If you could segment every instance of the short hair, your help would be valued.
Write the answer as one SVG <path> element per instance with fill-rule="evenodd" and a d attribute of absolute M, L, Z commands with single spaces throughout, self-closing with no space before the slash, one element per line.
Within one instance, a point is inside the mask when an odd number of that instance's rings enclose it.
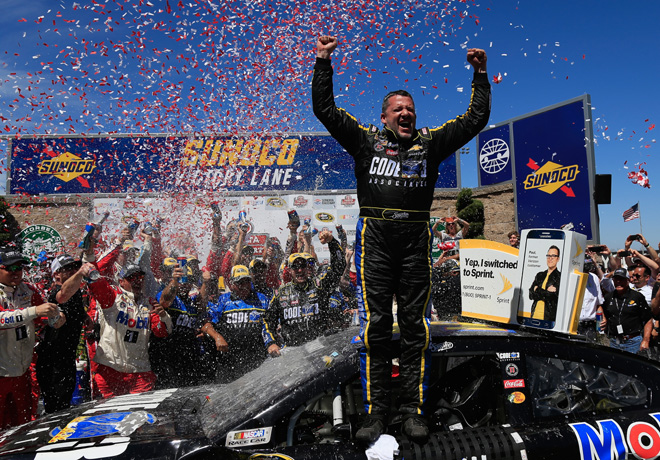
<path fill-rule="evenodd" d="M 553 245 L 549 247 L 548 251 L 553 250 L 551 249 L 555 249 L 558 253 L 558 256 L 560 256 L 560 249 L 555 245 Z"/>
<path fill-rule="evenodd" d="M 411 94 L 408 92 L 404 90 L 398 90 L 390 92 L 384 97 L 382 105 L 381 113 L 385 113 L 387 108 L 389 104 L 389 99 L 392 97 L 397 95 L 411 98 L 411 100 L 413 99 Z"/>
<path fill-rule="evenodd" d="M 634 266 L 633 270 L 639 268 L 643 268 L 644 271 L 644 275 L 651 276 L 652 273 L 650 268 L 646 265 L 642 263 L 639 263 Z"/>
<path fill-rule="evenodd" d="M 518 232 L 516 231 L 510 231 L 507 235 L 508 238 L 510 238 L 515 235 L 515 236 L 519 238 L 520 236 Z"/>

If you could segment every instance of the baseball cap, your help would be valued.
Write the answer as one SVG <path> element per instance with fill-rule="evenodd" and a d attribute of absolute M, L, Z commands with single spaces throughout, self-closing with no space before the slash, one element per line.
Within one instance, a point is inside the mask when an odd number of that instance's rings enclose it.
<path fill-rule="evenodd" d="M 177 259 L 176 259 L 172 257 L 166 257 L 163 262 L 163 266 L 168 267 L 173 267 L 177 265 L 178 264 Z"/>
<path fill-rule="evenodd" d="M 58 256 L 52 261 L 51 266 L 51 271 L 53 275 L 59 270 L 65 268 L 65 267 L 78 268 L 82 265 L 82 261 L 76 260 L 71 256 L 67 254 L 63 254 Z"/>
<path fill-rule="evenodd" d="M 622 277 L 626 279 L 629 279 L 628 271 L 626 269 L 622 268 L 619 268 L 615 270 L 612 275 L 612 278 L 617 277 Z"/>
<path fill-rule="evenodd" d="M 123 267 L 119 273 L 119 277 L 120 279 L 124 279 L 133 275 L 137 273 L 145 274 L 144 273 L 144 272 L 139 266 L 135 265 L 128 265 L 124 267 Z"/>
<path fill-rule="evenodd" d="M 123 244 L 122 248 L 124 251 L 135 248 L 135 246 L 132 240 L 126 240 Z"/>
<path fill-rule="evenodd" d="M 314 258 L 311 254 L 307 253 L 294 253 L 290 255 L 288 260 L 289 266 L 293 265 L 293 264 L 297 259 L 301 258 L 306 261 L 310 260 L 314 260 Z"/>
<path fill-rule="evenodd" d="M 248 252 L 252 254 L 254 253 L 254 249 L 252 246 L 246 245 L 241 249 L 241 253 L 246 253 Z"/>
<path fill-rule="evenodd" d="M 251 278 L 250 272 L 249 271 L 247 267 L 243 265 L 236 265 L 232 268 L 231 273 L 231 277 L 230 277 L 232 282 L 235 282 L 245 278 Z"/>
<path fill-rule="evenodd" d="M 251 259 L 249 266 L 250 269 L 259 269 L 263 270 L 267 269 L 267 264 L 261 259 L 256 258 L 252 260 Z"/>
<path fill-rule="evenodd" d="M 24 255 L 15 248 L 11 247 L 0 248 L 0 265 L 7 266 L 13 265 L 17 263 L 27 264 L 28 262 Z"/>

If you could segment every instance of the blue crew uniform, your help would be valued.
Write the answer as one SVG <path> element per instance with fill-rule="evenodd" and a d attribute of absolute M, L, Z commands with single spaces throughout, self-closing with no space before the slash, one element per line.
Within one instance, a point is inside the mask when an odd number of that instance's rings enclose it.
<path fill-rule="evenodd" d="M 266 356 L 263 336 L 264 330 L 262 318 L 264 314 L 268 309 L 268 298 L 263 294 L 253 290 L 248 298 L 244 300 L 237 297 L 232 293 L 226 293 L 221 295 L 216 304 L 209 304 L 208 315 L 208 320 L 212 322 L 215 328 L 223 337 L 228 344 L 230 350 L 217 356 L 218 368 L 217 377 L 220 382 L 229 382 L 257 367 L 263 362 Z"/>
<path fill-rule="evenodd" d="M 152 368 L 157 377 L 156 388 L 164 388 L 188 386 L 199 384 L 202 379 L 201 368 L 201 359 L 202 351 L 197 335 L 200 325 L 196 299 L 189 297 L 184 300 L 177 296 L 166 310 L 172 319 L 173 330 L 167 337 L 159 338 L 152 334 L 149 344 L 149 356 Z M 160 302 L 162 291 L 155 298 Z"/>

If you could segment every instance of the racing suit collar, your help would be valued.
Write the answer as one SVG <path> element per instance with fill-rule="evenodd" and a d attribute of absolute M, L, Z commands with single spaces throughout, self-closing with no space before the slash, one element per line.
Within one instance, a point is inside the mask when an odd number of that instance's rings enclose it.
<path fill-rule="evenodd" d="M 398 137 L 397 133 L 387 126 L 383 126 L 381 131 L 390 141 L 394 141 L 403 145 L 407 145 L 415 141 L 419 136 L 419 131 L 416 129 L 414 134 L 411 138 L 407 140 L 401 139 Z"/>
<path fill-rule="evenodd" d="M 5 292 L 5 293 L 10 294 L 14 293 L 15 291 L 20 285 L 14 287 L 14 286 L 7 285 L 0 283 L 0 289 Z"/>

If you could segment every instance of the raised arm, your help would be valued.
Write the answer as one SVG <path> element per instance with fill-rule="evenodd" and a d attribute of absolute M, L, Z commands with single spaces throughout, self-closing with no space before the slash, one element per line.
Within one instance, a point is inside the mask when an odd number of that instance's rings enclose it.
<path fill-rule="evenodd" d="M 332 53 L 337 47 L 338 41 L 336 37 L 327 35 L 324 35 L 319 37 L 316 44 L 317 50 L 317 58 L 326 59 L 330 59 Z"/>

